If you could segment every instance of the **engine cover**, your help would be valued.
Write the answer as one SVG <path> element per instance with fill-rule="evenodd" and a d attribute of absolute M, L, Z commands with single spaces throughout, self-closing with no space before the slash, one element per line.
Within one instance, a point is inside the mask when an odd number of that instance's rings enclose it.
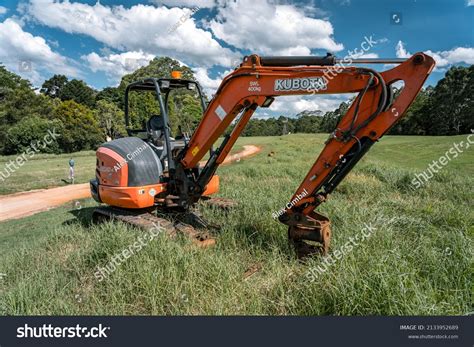
<path fill-rule="evenodd" d="M 91 193 L 95 200 L 106 203 L 113 206 L 128 208 L 142 208 L 154 206 L 154 197 L 165 190 L 166 184 L 161 182 L 163 171 L 162 165 L 158 157 L 148 143 L 136 137 L 128 137 L 111 141 L 100 146 L 96 153 L 96 180 L 91 183 Z"/>
<path fill-rule="evenodd" d="M 111 186 L 121 186 L 136 187 L 160 183 L 160 181 L 163 171 L 161 163 L 158 157 L 148 143 L 136 137 L 126 137 L 105 143 L 98 148 L 96 155 L 97 159 L 96 174 L 99 184 Z"/>

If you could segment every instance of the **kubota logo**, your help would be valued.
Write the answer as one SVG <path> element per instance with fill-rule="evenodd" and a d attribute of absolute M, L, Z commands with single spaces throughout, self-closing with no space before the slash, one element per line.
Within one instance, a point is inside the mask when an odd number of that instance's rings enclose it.
<path fill-rule="evenodd" d="M 312 78 L 305 78 L 283 79 L 279 79 L 275 80 L 275 84 L 274 89 L 276 91 L 288 91 L 305 90 L 309 91 L 316 90 L 323 90 L 327 89 L 327 82 L 324 78 L 318 77 L 314 77 Z"/>

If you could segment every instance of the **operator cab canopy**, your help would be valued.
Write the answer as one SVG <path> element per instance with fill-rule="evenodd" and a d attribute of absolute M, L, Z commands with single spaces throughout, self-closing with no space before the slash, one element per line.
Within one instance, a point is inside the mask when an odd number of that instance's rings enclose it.
<path fill-rule="evenodd" d="M 130 122 L 130 104 L 129 100 L 130 92 L 134 91 L 139 92 L 154 92 L 160 109 L 160 114 L 151 116 L 148 122 L 151 126 L 160 128 L 164 126 L 165 122 L 165 118 L 169 123 L 168 110 L 168 98 L 172 90 L 184 90 L 195 91 L 201 102 L 201 107 L 204 112 L 206 105 L 200 86 L 196 81 L 181 79 L 181 75 L 176 73 L 179 71 L 173 71 L 172 76 L 178 78 L 149 78 L 131 83 L 126 87 L 125 94 L 125 117 L 126 129 L 129 136 L 133 136 L 145 131 L 147 129 L 132 129 Z M 160 120 L 156 118 L 163 118 Z"/>

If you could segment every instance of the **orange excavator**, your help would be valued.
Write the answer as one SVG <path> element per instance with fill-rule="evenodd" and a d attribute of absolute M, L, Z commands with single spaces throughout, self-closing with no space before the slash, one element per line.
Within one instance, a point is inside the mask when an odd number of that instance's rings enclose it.
<path fill-rule="evenodd" d="M 341 119 L 327 140 L 324 148 L 290 201 L 289 208 L 280 213 L 278 219 L 288 226 L 288 236 L 299 258 L 318 252 L 323 254 L 328 251 L 331 235 L 329 219 L 314 210 L 322 203 L 377 140 L 381 138 L 404 114 L 417 95 L 435 65 L 434 59 L 423 53 L 417 53 L 408 59 L 338 59 L 330 54 L 326 56 L 288 57 L 249 55 L 234 71 L 224 78 L 212 100 L 207 104 L 196 81 L 182 79 L 174 71 L 171 78 L 150 78 L 129 84 L 125 93 L 125 120 L 129 137 L 117 139 L 104 144 L 97 151 L 96 179 L 91 181 L 91 191 L 94 199 L 107 205 L 96 209 L 93 219 L 115 218 L 140 227 L 150 227 L 158 223 L 172 233 L 183 231 L 195 237 L 198 242 L 209 244 L 213 239 L 194 228 L 206 230 L 207 224 L 192 208 L 201 200 L 226 208 L 229 201 L 209 197 L 218 191 L 219 178 L 215 173 L 228 154 L 257 107 L 269 107 L 277 96 L 348 93 L 358 93 L 347 112 Z M 195 90 L 199 96 L 203 112 L 202 119 L 191 136 L 180 134 L 180 138 L 171 136 L 168 102 L 170 93 L 176 90 Z M 161 114 L 150 116 L 143 129 L 131 129 L 129 117 L 129 95 L 131 91 L 154 91 Z M 393 64 L 394 68 L 380 72 L 356 64 Z M 404 87 L 395 98 L 392 83 L 403 81 Z M 208 152 L 209 156 L 204 165 L 199 164 Z M 223 135 L 223 140 L 218 147 L 213 147 Z"/>

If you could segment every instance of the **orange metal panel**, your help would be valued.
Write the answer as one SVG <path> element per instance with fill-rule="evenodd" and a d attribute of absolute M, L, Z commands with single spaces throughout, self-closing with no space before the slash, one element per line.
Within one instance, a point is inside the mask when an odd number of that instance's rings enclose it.
<path fill-rule="evenodd" d="M 96 153 L 97 162 L 96 169 L 96 174 L 98 181 L 100 185 L 116 186 L 125 187 L 128 185 L 128 165 L 125 159 L 121 157 L 118 153 L 108 148 L 100 147 Z"/>
<path fill-rule="evenodd" d="M 109 205 L 125 208 L 137 209 L 151 207 L 154 205 L 155 195 L 165 191 L 166 184 L 155 184 L 157 185 L 152 185 L 137 187 L 116 187 L 99 185 L 99 193 L 101 201 Z"/>
<path fill-rule="evenodd" d="M 218 175 L 214 175 L 211 179 L 207 185 L 203 195 L 211 195 L 217 193 L 219 190 L 219 177 Z"/>

